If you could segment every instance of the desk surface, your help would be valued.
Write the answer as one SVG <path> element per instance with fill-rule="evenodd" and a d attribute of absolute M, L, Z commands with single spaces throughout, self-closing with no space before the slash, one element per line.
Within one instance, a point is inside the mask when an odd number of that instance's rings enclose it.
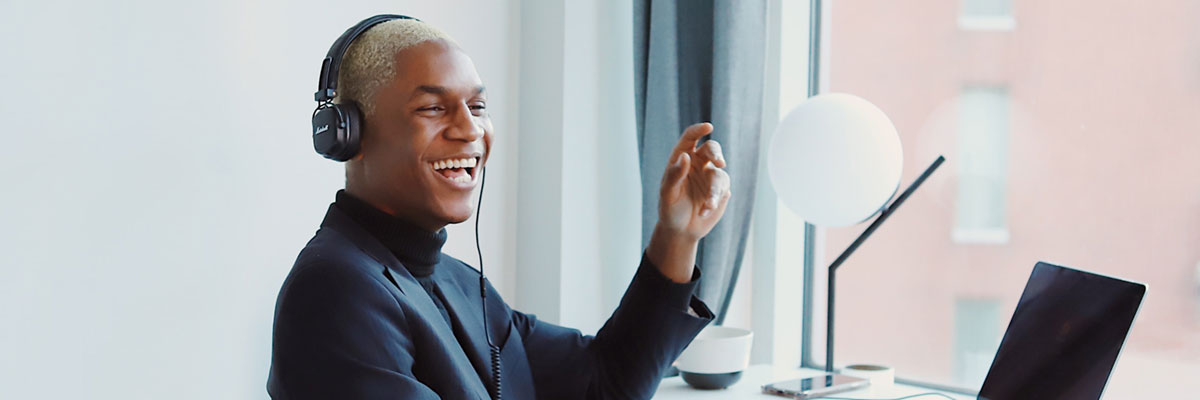
<path fill-rule="evenodd" d="M 654 398 L 662 400 L 679 399 L 738 399 L 777 400 L 786 398 L 762 393 L 761 387 L 768 383 L 792 379 L 821 375 L 823 371 L 819 370 L 784 367 L 773 367 L 769 365 L 755 365 L 748 368 L 736 384 L 723 390 L 700 390 L 689 387 L 680 377 L 665 378 L 659 386 Z M 936 391 L 930 389 L 896 384 L 889 388 L 868 388 L 836 394 L 831 396 L 869 399 L 885 399 Z M 937 400 L 945 398 L 938 396 L 921 396 L 911 400 Z M 955 399 L 972 400 L 976 397 L 945 393 Z"/>

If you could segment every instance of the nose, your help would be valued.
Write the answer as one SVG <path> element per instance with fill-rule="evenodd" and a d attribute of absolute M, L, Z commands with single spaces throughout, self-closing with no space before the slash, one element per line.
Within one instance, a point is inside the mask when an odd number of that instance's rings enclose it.
<path fill-rule="evenodd" d="M 449 139 L 473 142 L 483 137 L 485 133 L 483 125 L 479 118 L 472 114 L 469 106 L 465 104 L 461 104 L 453 114 L 451 124 L 446 134 Z"/>

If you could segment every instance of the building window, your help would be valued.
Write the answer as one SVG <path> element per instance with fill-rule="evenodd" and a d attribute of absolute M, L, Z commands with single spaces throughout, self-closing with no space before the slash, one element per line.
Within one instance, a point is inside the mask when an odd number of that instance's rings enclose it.
<path fill-rule="evenodd" d="M 1004 328 L 1001 324 L 1006 318 L 1002 316 L 1000 300 L 994 299 L 958 298 L 955 303 L 954 336 L 954 359 L 955 385 L 962 387 L 980 387 L 985 379 L 995 354 L 999 347 Z"/>
<path fill-rule="evenodd" d="M 1015 28 L 1015 21 L 1012 10 L 1012 0 L 961 0 L 960 12 L 958 22 L 959 27 L 964 30 L 980 30 L 1007 31 Z"/>
<path fill-rule="evenodd" d="M 957 141 L 957 175 L 958 179 L 955 220 L 953 238 L 956 243 L 983 243 L 998 244 L 1007 243 L 1009 239 L 1006 202 L 1008 189 L 1007 179 L 1010 124 L 1010 103 L 1007 89 L 996 87 L 965 87 L 962 92 L 958 106 Z"/>

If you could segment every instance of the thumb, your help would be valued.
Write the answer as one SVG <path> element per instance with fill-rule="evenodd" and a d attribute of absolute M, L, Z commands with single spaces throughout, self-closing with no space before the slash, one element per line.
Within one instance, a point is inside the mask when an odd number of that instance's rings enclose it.
<path fill-rule="evenodd" d="M 679 155 L 668 167 L 664 175 L 662 189 L 661 197 L 671 202 L 678 198 L 683 192 L 683 188 L 690 165 L 690 156 L 685 152 Z"/>

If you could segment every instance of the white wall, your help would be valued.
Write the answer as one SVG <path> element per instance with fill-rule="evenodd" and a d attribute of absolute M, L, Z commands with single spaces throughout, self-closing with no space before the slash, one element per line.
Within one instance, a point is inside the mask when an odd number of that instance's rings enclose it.
<path fill-rule="evenodd" d="M 519 188 L 521 198 L 518 215 L 518 278 L 516 307 L 546 320 L 579 329 L 594 334 L 613 311 L 640 262 L 640 182 L 635 131 L 633 91 L 632 6 L 631 0 L 536 0 L 521 3 L 521 46 L 520 115 L 521 143 Z"/>
<path fill-rule="evenodd" d="M 568 55 L 568 68 L 585 71 L 589 74 L 574 81 L 576 85 L 587 85 L 576 89 L 574 85 L 568 85 L 567 99 L 572 100 L 591 93 L 594 103 L 576 106 L 575 124 L 570 125 L 571 137 L 578 138 L 571 149 L 590 149 L 590 156 L 574 162 L 587 164 L 583 170 L 592 175 L 593 188 L 568 191 L 591 196 L 591 202 L 582 199 L 580 210 L 595 210 L 574 223 L 579 231 L 594 230 L 594 237 L 582 233 L 578 239 L 585 244 L 595 242 L 594 253 L 586 257 L 593 263 L 576 266 L 584 270 L 596 268 L 598 272 L 599 301 L 591 300 L 602 319 L 607 319 L 615 308 L 632 278 L 641 259 L 641 180 L 636 135 L 633 60 L 633 5 L 631 0 L 595 0 L 588 6 L 580 7 L 567 15 L 577 18 L 590 18 L 594 23 L 583 25 L 591 31 L 587 37 L 595 42 L 595 50 L 590 54 Z M 581 306 L 590 303 L 587 298 L 578 298 Z M 588 281 L 580 280 L 575 285 L 585 285 Z M 577 184 L 587 180 L 573 180 Z"/>
<path fill-rule="evenodd" d="M 489 275 L 505 297 L 512 297 L 515 255 L 516 117 L 515 6 L 509 1 L 167 1 L 155 0 L 84 2 L 19 0 L 0 3 L 0 75 L 6 95 L 0 98 L 0 120 L 8 122 L 0 139 L 5 151 L 0 164 L 0 356 L 0 398 L 79 398 L 216 399 L 265 398 L 273 307 L 277 291 L 297 252 L 314 232 L 335 190 L 343 186 L 342 167 L 313 153 L 308 132 L 319 63 L 332 41 L 357 20 L 380 11 L 416 15 L 452 34 L 473 57 L 488 89 L 497 135 L 483 211 L 483 235 Z M 475 264 L 471 225 L 452 228 L 447 251 Z"/>

